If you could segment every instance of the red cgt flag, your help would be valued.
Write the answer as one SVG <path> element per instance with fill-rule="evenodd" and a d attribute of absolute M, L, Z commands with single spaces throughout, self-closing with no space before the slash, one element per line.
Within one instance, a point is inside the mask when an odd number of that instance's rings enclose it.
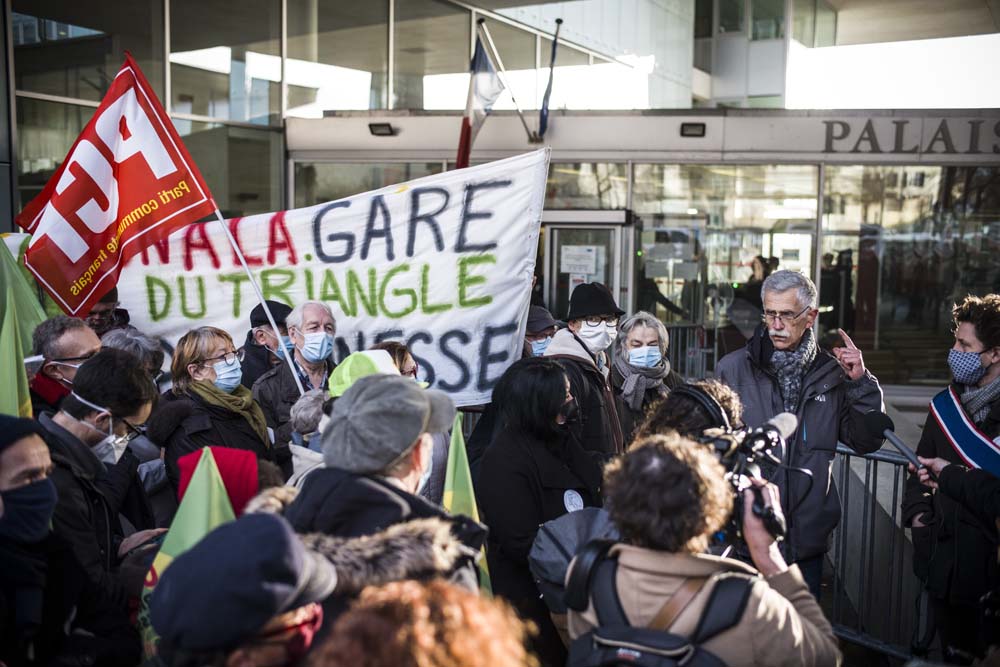
<path fill-rule="evenodd" d="M 129 53 L 97 110 L 44 190 L 25 207 L 15 222 L 32 235 L 25 257 L 25 264 L 68 315 L 84 316 L 95 302 L 116 284 L 121 269 L 130 258 L 179 228 L 216 210 L 213 198 L 152 89 Z"/>

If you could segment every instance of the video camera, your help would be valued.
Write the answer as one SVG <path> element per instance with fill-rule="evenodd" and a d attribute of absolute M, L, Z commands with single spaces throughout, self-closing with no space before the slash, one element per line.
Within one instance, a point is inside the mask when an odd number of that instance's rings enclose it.
<path fill-rule="evenodd" d="M 726 477 L 734 496 L 734 506 L 732 516 L 725 530 L 727 543 L 732 544 L 743 540 L 744 490 L 748 488 L 752 491 L 754 498 L 752 510 L 756 516 L 760 517 L 770 534 L 780 541 L 786 536 L 787 526 L 781 510 L 766 505 L 760 488 L 749 483 L 751 478 L 770 479 L 781 462 L 781 457 L 786 447 L 786 440 L 797 427 L 797 418 L 789 413 L 781 413 L 760 427 L 726 431 L 722 428 L 714 428 L 705 430 L 698 441 L 713 447 L 717 457 L 726 470 Z"/>
<path fill-rule="evenodd" d="M 770 534 L 779 541 L 786 536 L 787 526 L 781 508 L 774 508 L 766 505 L 760 488 L 749 483 L 751 478 L 771 479 L 781 463 L 787 446 L 786 441 L 799 425 L 796 416 L 790 413 L 781 413 L 758 428 L 733 428 L 725 411 L 716 399 L 696 385 L 685 385 L 673 389 L 672 394 L 690 398 L 706 411 L 715 426 L 705 429 L 695 440 L 712 447 L 718 459 L 726 470 L 726 478 L 732 489 L 734 500 L 733 514 L 724 531 L 723 544 L 734 545 L 743 542 L 744 489 L 750 488 L 755 498 L 751 509 L 763 522 Z"/>

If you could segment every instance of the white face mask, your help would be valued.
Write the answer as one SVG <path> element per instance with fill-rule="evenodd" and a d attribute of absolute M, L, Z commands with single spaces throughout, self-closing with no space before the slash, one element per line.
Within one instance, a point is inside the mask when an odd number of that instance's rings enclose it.
<path fill-rule="evenodd" d="M 576 335 L 584 342 L 591 353 L 596 354 L 602 352 L 608 348 L 614 340 L 617 335 L 617 328 L 602 322 L 595 325 L 584 323 L 579 331 Z"/>
<path fill-rule="evenodd" d="M 79 423 L 104 436 L 100 441 L 93 445 L 91 449 L 95 456 L 104 463 L 115 464 L 120 458 L 126 449 L 129 439 L 128 434 L 119 436 L 114 433 L 114 422 L 108 409 L 97 405 L 73 393 L 73 397 L 89 407 L 109 415 L 108 430 L 107 432 L 86 421 L 74 418 Z"/>

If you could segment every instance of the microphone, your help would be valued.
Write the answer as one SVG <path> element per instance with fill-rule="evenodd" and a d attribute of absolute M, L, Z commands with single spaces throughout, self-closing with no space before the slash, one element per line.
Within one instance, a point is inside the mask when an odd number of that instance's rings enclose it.
<path fill-rule="evenodd" d="M 894 432 L 894 423 L 888 415 L 878 410 L 873 409 L 864 414 L 864 424 L 870 435 L 887 439 L 912 465 L 919 469 L 926 467 L 919 461 L 916 455 Z M 936 480 L 934 473 L 929 471 L 931 478 Z"/>

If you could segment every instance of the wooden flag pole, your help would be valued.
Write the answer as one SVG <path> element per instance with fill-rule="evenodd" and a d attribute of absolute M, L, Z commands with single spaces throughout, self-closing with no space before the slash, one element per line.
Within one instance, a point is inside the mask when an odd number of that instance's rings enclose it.
<path fill-rule="evenodd" d="M 268 322 L 279 342 L 283 346 L 279 329 L 256 279 L 252 273 L 238 244 L 225 220 L 217 206 L 215 212 L 218 222 L 223 229 L 235 254 L 238 258 L 254 290 L 267 318 Z M 292 355 L 285 348 L 282 355 L 286 362 L 301 396 L 305 391 L 296 369 L 293 364 Z"/>

